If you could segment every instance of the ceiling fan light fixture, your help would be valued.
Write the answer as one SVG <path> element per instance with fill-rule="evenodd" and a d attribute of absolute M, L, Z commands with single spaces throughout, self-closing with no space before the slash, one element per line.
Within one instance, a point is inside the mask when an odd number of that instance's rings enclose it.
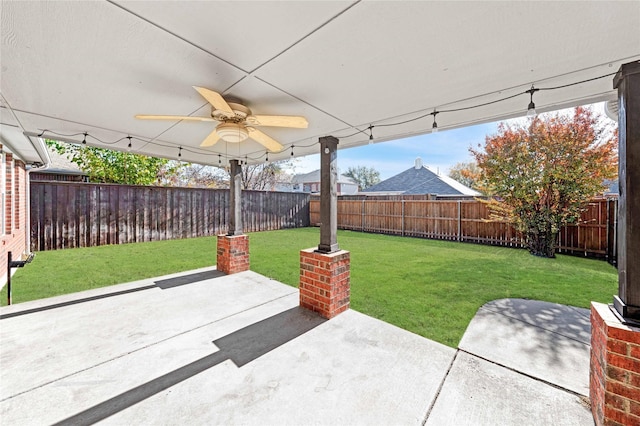
<path fill-rule="evenodd" d="M 216 131 L 221 138 L 225 141 L 231 143 L 238 143 L 246 140 L 249 136 L 248 132 L 244 125 L 237 123 L 222 123 L 217 126 Z"/>

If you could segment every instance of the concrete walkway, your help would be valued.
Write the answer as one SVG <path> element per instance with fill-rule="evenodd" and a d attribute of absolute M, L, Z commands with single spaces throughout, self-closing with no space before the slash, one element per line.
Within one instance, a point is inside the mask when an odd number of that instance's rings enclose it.
<path fill-rule="evenodd" d="M 503 299 L 490 302 L 481 307 L 469 325 L 460 343 L 453 366 L 449 372 L 426 423 L 431 425 L 593 425 L 594 421 L 588 404 L 589 382 L 590 328 L 589 310 L 544 302 L 519 299 Z"/>
<path fill-rule="evenodd" d="M 351 310 L 329 321 L 298 308 L 298 290 L 250 271 L 228 276 L 210 268 L 6 307 L 0 309 L 0 417 L 2 424 L 124 424 L 397 425 L 484 425 L 594 424 L 580 396 L 588 393 L 589 311 L 539 302 L 507 299 L 492 302 L 481 308 L 466 332 L 458 351 Z"/>

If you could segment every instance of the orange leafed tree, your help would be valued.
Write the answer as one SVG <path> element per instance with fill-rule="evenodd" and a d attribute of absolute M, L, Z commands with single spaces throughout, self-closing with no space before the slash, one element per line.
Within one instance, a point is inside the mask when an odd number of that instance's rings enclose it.
<path fill-rule="evenodd" d="M 475 162 L 459 162 L 450 168 L 448 176 L 463 184 L 470 188 L 477 190 L 482 190 L 479 185 L 480 177 L 480 170 L 478 166 Z"/>
<path fill-rule="evenodd" d="M 497 134 L 486 137 L 484 150 L 470 149 L 481 171 L 481 180 L 484 191 L 495 196 L 489 203 L 492 217 L 511 220 L 524 237 L 528 249 L 532 254 L 545 257 L 554 257 L 559 229 L 562 225 L 577 221 L 586 202 L 604 191 L 605 180 L 617 177 L 617 131 L 612 131 L 611 127 L 603 124 L 597 115 L 587 108 L 577 107 L 571 116 L 558 114 L 535 118 L 524 125 L 509 125 L 500 123 Z"/>

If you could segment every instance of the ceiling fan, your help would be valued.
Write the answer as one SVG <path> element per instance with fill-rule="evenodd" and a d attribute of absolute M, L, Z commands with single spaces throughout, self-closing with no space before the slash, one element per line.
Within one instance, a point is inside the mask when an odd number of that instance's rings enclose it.
<path fill-rule="evenodd" d="M 218 93 L 209 89 L 193 86 L 212 106 L 211 117 L 162 115 L 136 115 L 136 119 L 152 120 L 215 121 L 220 123 L 205 139 L 199 146 L 206 147 L 215 145 L 220 139 L 232 143 L 239 143 L 250 138 L 265 146 L 270 152 L 280 152 L 283 148 L 282 144 L 256 128 L 258 126 L 266 126 L 292 128 L 308 128 L 308 123 L 305 117 L 297 116 L 253 115 L 250 109 L 238 102 L 228 102 Z"/>

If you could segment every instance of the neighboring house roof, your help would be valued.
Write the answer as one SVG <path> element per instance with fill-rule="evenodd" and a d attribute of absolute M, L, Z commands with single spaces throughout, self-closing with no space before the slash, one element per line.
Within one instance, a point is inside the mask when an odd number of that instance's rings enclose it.
<path fill-rule="evenodd" d="M 47 148 L 51 159 L 50 167 L 46 169 L 37 172 L 40 173 L 57 174 L 78 175 L 86 175 L 86 173 L 79 168 L 78 165 L 70 160 L 64 155 L 59 154 L 57 151 Z"/>
<path fill-rule="evenodd" d="M 422 164 L 422 160 L 417 158 L 414 167 L 361 191 L 365 193 L 382 193 L 391 195 L 408 194 L 425 194 L 478 196 L 482 194 L 470 188 L 451 178 L 432 171 Z"/>
<path fill-rule="evenodd" d="M 304 174 L 298 174 L 293 176 L 292 181 L 293 184 L 303 183 L 312 183 L 321 182 L 320 169 Z M 336 183 L 343 184 L 348 184 L 357 185 L 357 182 L 350 178 L 344 175 L 339 175 Z"/>

